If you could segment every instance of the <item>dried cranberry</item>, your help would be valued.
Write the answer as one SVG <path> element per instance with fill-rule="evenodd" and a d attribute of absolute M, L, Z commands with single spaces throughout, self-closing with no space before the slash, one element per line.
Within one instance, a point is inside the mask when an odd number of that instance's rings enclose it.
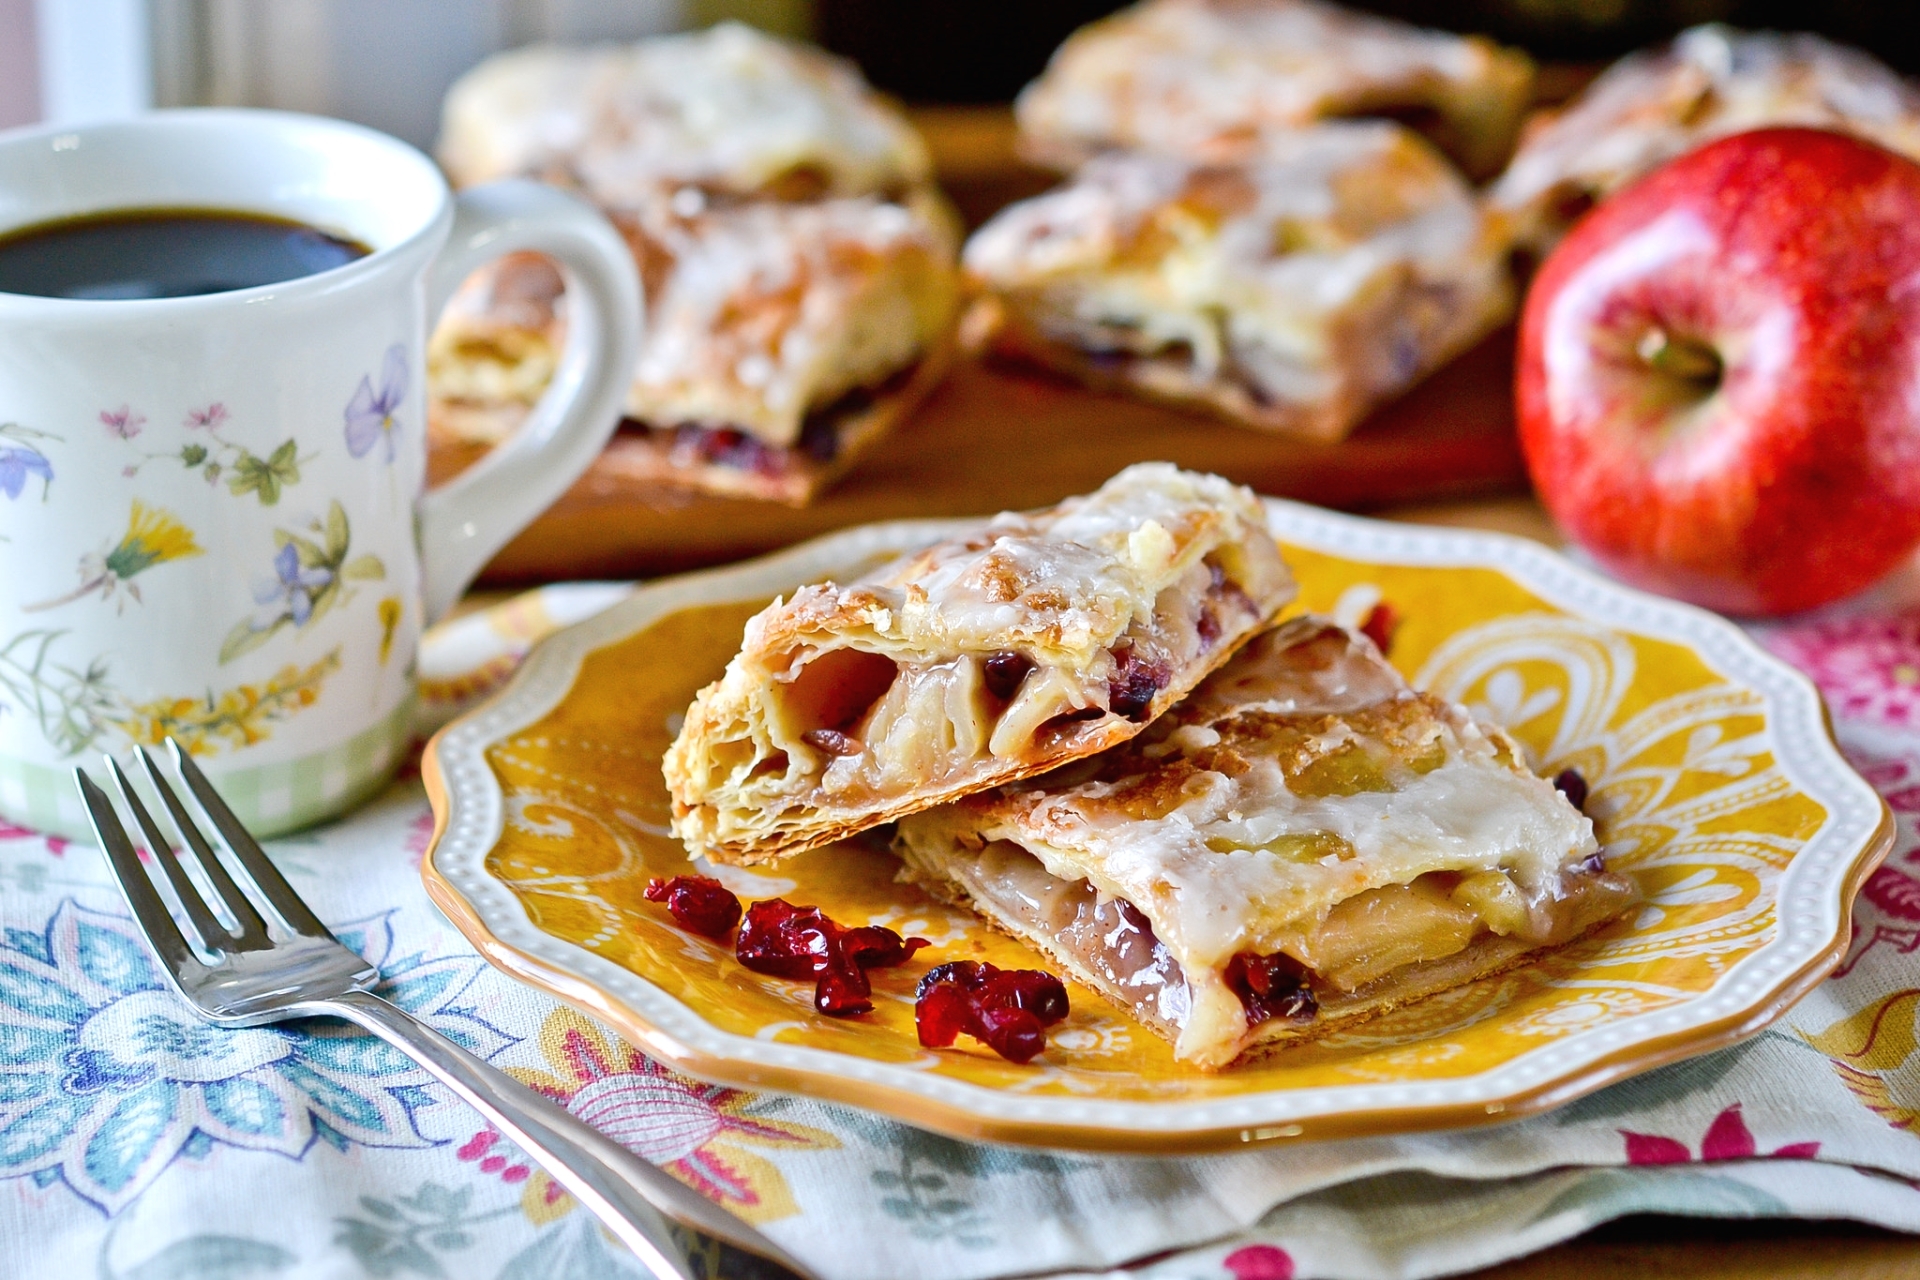
<path fill-rule="evenodd" d="M 1598 851 L 1582 860 L 1576 868 L 1581 874 L 1596 875 L 1604 873 L 1607 868 L 1606 860 L 1604 851 Z"/>
<path fill-rule="evenodd" d="M 1553 784 L 1575 808 L 1583 812 L 1589 795 L 1589 788 L 1585 779 L 1576 769 L 1568 768 L 1561 771 L 1553 780 Z"/>
<path fill-rule="evenodd" d="M 1391 605 L 1383 602 L 1373 605 L 1358 629 L 1371 640 L 1383 656 L 1389 653 L 1394 635 L 1400 623 L 1399 615 Z"/>
<path fill-rule="evenodd" d="M 924 1000 L 935 987 L 951 983 L 963 989 L 970 989 L 983 973 L 999 972 L 996 967 L 974 961 L 950 961 L 935 966 L 922 977 L 916 992 L 917 999 Z"/>
<path fill-rule="evenodd" d="M 924 980 L 915 1007 L 916 1026 L 920 1043 L 926 1047 L 946 1047 L 953 1044 L 961 1032 L 966 1030 L 972 1021 L 972 1002 L 966 991 L 956 983 L 938 982 L 929 986 Z"/>
<path fill-rule="evenodd" d="M 1159 690 L 1159 685 L 1152 672 L 1140 668 L 1134 668 L 1109 683 L 1109 709 L 1115 714 L 1137 723 L 1146 719 L 1154 698 Z"/>
<path fill-rule="evenodd" d="M 801 736 L 803 741 L 830 755 L 841 757 L 859 755 L 864 749 L 863 744 L 857 739 L 837 730 L 829 728 L 816 728 L 804 732 Z"/>
<path fill-rule="evenodd" d="M 1064 985 L 1057 977 L 1042 971 L 997 971 L 978 985 L 979 1000 L 983 1005 L 998 1004 L 1024 1009 L 1035 1014 L 1044 1025 L 1061 1021 L 1068 1013 L 1068 998 Z"/>
<path fill-rule="evenodd" d="M 1257 1025 L 1276 1018 L 1300 1022 L 1310 1021 L 1318 1012 L 1317 1000 L 1308 984 L 1305 972 L 1296 961 L 1282 953 L 1268 955 L 1240 952 L 1231 959 L 1224 973 L 1225 981 L 1238 997 L 1245 1008 L 1249 1025 Z"/>
<path fill-rule="evenodd" d="M 871 988 L 864 970 L 900 964 L 929 943 L 921 937 L 903 939 L 896 931 L 880 926 L 863 926 L 846 930 L 814 907 L 798 907 L 780 898 L 754 903 L 748 910 L 736 943 L 736 955 L 745 968 L 790 979 L 815 981 L 815 1008 L 831 1016 L 847 1016 L 872 1011 Z"/>
<path fill-rule="evenodd" d="M 1069 1011 L 1066 990 L 1058 978 L 1041 971 L 1004 971 L 984 962 L 956 961 L 937 966 L 922 978 L 917 994 L 916 1021 L 923 1046 L 947 1047 L 962 1030 L 987 1043 L 995 1052 L 1011 1061 L 1027 1063 L 1045 1047 L 1045 1027 L 1063 1019 Z"/>
<path fill-rule="evenodd" d="M 819 974 L 816 983 L 814 1002 L 817 1010 L 822 1014 L 839 1017 L 867 1013 L 873 1009 L 870 984 L 864 972 L 858 965 L 845 964 L 829 967 Z"/>
<path fill-rule="evenodd" d="M 1046 1036 L 1041 1020 L 1032 1012 L 1017 1007 L 989 1006 L 978 1010 L 975 1034 L 1004 1059 L 1018 1063 L 1029 1062 L 1045 1048 Z"/>
<path fill-rule="evenodd" d="M 1212 606 L 1207 605 L 1202 607 L 1196 621 L 1196 633 L 1203 651 L 1211 649 L 1218 641 L 1222 632 L 1221 624 Z"/>
<path fill-rule="evenodd" d="M 983 682 L 990 693 L 1002 700 L 1009 700 L 1015 695 L 1034 663 L 1024 655 L 1010 651 L 1000 651 L 992 654 L 985 659 L 983 665 Z"/>
<path fill-rule="evenodd" d="M 704 876 L 676 876 L 669 880 L 654 878 L 646 886 L 645 895 L 649 901 L 664 902 L 675 922 L 688 931 L 717 940 L 726 940 L 741 918 L 742 910 L 738 898 L 715 879 Z"/>
<path fill-rule="evenodd" d="M 794 979 L 810 979 L 829 966 L 834 958 L 836 926 L 815 907 L 797 907 L 780 898 L 753 903 L 748 909 L 736 942 L 736 955 L 744 966 L 757 972 Z"/>
<path fill-rule="evenodd" d="M 880 926 L 862 926 L 844 931 L 840 939 L 840 952 L 851 962 L 862 969 L 897 966 L 910 958 L 914 952 L 931 944 L 926 939 L 918 937 L 904 939 L 894 930 Z"/>

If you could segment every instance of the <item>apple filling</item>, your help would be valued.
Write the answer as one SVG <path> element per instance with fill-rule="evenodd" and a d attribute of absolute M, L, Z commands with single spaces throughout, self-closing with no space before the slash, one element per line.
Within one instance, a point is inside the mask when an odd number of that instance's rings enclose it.
<path fill-rule="evenodd" d="M 1078 669 L 1017 648 L 966 654 L 919 664 L 852 647 L 819 650 L 775 679 L 769 735 L 785 757 L 781 782 L 809 786 L 797 799 L 804 806 L 853 807 L 917 784 L 964 784 L 997 762 L 1016 761 L 1065 748 L 1112 715 L 1139 723 L 1177 670 L 1186 670 L 1220 644 L 1223 634 L 1239 634 L 1259 620 L 1260 610 L 1211 556 L 1194 565 L 1160 593 L 1149 616 L 1137 621 L 1091 663 Z"/>
<path fill-rule="evenodd" d="M 1242 1023 L 1234 1053 L 1265 1038 L 1262 1024 L 1278 1016 L 1297 1028 L 1353 1010 L 1393 1003 L 1420 993 L 1438 963 L 1495 948 L 1515 954 L 1564 944 L 1624 908 L 1635 896 L 1631 883 L 1607 871 L 1598 855 L 1565 869 L 1550 889 L 1529 893 L 1504 870 L 1424 873 L 1408 883 L 1377 887 L 1336 903 L 1321 917 L 1278 932 L 1283 940 L 1270 951 L 1243 951 L 1193 981 L 1136 905 L 1100 892 L 1086 881 L 1057 878 L 1034 856 L 1010 840 L 995 840 L 973 853 L 934 859 L 903 845 L 908 876 L 966 901 L 1016 935 L 1044 949 L 1076 976 L 1177 1040 L 1196 1006 L 1194 986 L 1230 988 L 1239 999 Z M 1285 975 L 1288 991 L 1249 990 L 1247 975 Z"/>

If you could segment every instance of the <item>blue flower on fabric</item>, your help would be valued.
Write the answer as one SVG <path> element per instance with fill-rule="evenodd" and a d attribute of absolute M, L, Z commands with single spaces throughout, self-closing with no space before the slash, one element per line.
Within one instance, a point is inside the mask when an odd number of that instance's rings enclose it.
<path fill-rule="evenodd" d="M 396 415 L 406 395 L 409 381 L 405 349 L 400 343 L 388 347 L 383 364 L 381 388 L 376 396 L 369 376 L 363 376 L 345 412 L 345 434 L 349 452 L 354 458 L 365 457 L 378 443 L 385 442 L 385 461 L 390 464 L 395 460 L 395 436 L 400 428 Z"/>
<path fill-rule="evenodd" d="M 197 1020 L 168 987 L 132 922 L 67 900 L 40 931 L 8 928 L 0 948 L 0 1177 L 30 1177 L 40 1187 L 60 1182 L 110 1215 L 135 1198 L 177 1158 L 199 1159 L 218 1143 L 302 1159 L 318 1140 L 343 1151 L 352 1146 L 419 1148 L 434 1145 L 415 1125 L 414 1112 L 439 1100 L 426 1074 L 380 1040 L 336 1023 L 234 1030 L 211 1027 Z M 477 958 L 388 957 L 394 943 L 386 915 L 335 929 L 340 940 L 382 967 L 384 994 L 485 1058 L 495 1055 L 515 1040 L 456 1003 L 484 966 Z"/>
<path fill-rule="evenodd" d="M 42 477 L 43 487 L 51 482 L 54 475 L 49 460 L 36 450 L 25 446 L 0 446 L 0 492 L 4 492 L 9 499 L 17 500 L 22 492 L 28 475 L 33 474 Z"/>
<path fill-rule="evenodd" d="M 276 577 L 274 582 L 257 586 L 255 590 L 256 603 L 274 607 L 272 617 L 279 618 L 283 612 L 291 617 L 296 626 L 304 626 L 312 615 L 314 594 L 334 580 L 334 573 L 326 567 L 306 568 L 302 566 L 295 546 L 290 541 L 274 556 L 273 565 Z"/>

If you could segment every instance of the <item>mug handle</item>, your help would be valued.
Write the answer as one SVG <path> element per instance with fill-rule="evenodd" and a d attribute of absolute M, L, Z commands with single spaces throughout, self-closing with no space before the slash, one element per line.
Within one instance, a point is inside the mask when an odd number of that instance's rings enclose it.
<path fill-rule="evenodd" d="M 509 253 L 530 250 L 549 255 L 561 264 L 568 302 L 568 338 L 552 382 L 521 427 L 466 472 L 424 494 L 419 511 L 426 620 L 441 618 L 494 554 L 562 494 L 600 452 L 618 424 L 639 351 L 643 311 L 638 274 L 628 247 L 604 217 L 582 200 L 557 189 L 525 180 L 508 180 L 456 193 L 450 240 L 431 266 L 427 289 L 429 327 L 464 280 L 484 263 Z"/>

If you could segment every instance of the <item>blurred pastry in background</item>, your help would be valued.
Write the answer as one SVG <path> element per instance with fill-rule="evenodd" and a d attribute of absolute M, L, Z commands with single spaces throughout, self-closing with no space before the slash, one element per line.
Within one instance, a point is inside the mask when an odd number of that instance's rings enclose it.
<path fill-rule="evenodd" d="M 737 198 L 785 200 L 872 194 L 898 196 L 932 182 L 926 145 L 903 116 L 868 87 L 854 66 L 810 46 L 782 41 L 735 22 L 631 44 L 578 48 L 538 45 L 494 56 L 467 73 L 447 93 L 437 157 L 455 185 L 466 186 L 507 177 L 534 177 L 578 190 L 605 207 L 626 207 L 688 187 Z"/>
<path fill-rule="evenodd" d="M 955 219 L 931 183 L 925 148 L 906 121 L 863 85 L 852 68 L 817 52 L 731 25 L 622 48 L 523 50 L 483 63 L 449 92 L 442 160 L 459 185 L 514 175 L 539 177 L 577 190 L 604 210 L 631 247 L 646 295 L 646 325 L 619 443 L 603 462 L 624 480 L 803 505 L 844 472 L 938 382 L 948 362 L 956 302 Z M 471 443 L 496 443 L 520 425 L 553 375 L 565 344 L 565 299 L 559 272 L 537 255 L 515 255 L 472 277 L 449 306 L 429 344 L 430 425 L 438 435 Z"/>
<path fill-rule="evenodd" d="M 1257 148 L 1263 135 L 1333 117 L 1388 116 L 1417 127 L 1474 177 L 1491 176 L 1508 156 L 1530 95 L 1534 67 L 1525 54 L 1480 38 L 1428 30 L 1310 0 L 1148 0 L 1076 31 L 1056 52 L 1044 74 L 1021 93 L 1015 107 L 1024 150 L 1034 161 L 1066 169 L 1105 149 L 1145 150 L 1210 163 L 1239 160 Z"/>
<path fill-rule="evenodd" d="M 1636 52 L 1615 63 L 1570 104 L 1529 121 L 1517 154 L 1489 192 L 1489 202 L 1510 224 L 1518 244 L 1542 255 L 1597 201 L 1676 156 L 1715 138 L 1771 125 L 1804 125 L 1851 133 L 1920 159 L 1920 90 L 1869 54 L 1804 33 L 1744 32 L 1713 23 L 1687 30 L 1662 49 Z"/>
<path fill-rule="evenodd" d="M 962 255 L 969 282 L 984 294 L 963 325 L 970 341 L 998 354 L 1040 362 L 1093 385 L 1206 408 L 1247 426 L 1323 440 L 1339 440 L 1379 403 L 1401 392 L 1506 320 L 1513 308 L 1505 245 L 1463 179 L 1424 139 L 1389 121 L 1331 122 L 1269 136 L 1255 161 L 1214 167 L 1161 155 L 1117 152 L 1095 157 L 1064 186 L 1003 211 L 972 236 Z"/>

